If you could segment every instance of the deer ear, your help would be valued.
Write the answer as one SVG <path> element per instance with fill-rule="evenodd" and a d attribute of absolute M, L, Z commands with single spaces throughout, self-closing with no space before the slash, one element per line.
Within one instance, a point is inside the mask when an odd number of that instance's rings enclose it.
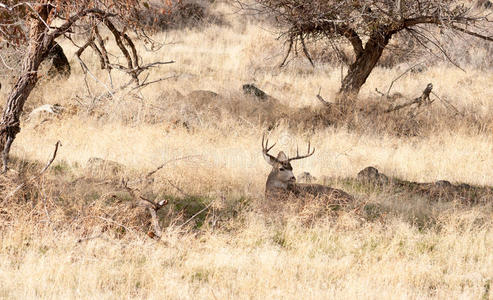
<path fill-rule="evenodd" d="M 282 151 L 281 150 L 278 154 L 277 159 L 280 161 L 287 161 L 288 159 L 288 158 L 284 152 Z"/>
<path fill-rule="evenodd" d="M 265 153 L 263 153 L 263 156 L 265 160 L 269 165 L 274 166 L 274 165 L 276 162 L 273 157 Z"/>

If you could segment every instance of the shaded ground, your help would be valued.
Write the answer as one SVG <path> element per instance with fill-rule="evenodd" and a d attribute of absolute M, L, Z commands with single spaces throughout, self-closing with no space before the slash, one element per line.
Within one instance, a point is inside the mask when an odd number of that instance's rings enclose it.
<path fill-rule="evenodd" d="M 475 186 L 464 183 L 457 183 L 453 184 L 445 180 L 439 180 L 435 182 L 425 183 L 414 182 L 388 176 L 379 172 L 375 167 L 367 167 L 358 173 L 356 181 L 361 184 L 361 189 L 374 188 L 391 192 L 397 194 L 405 194 L 421 196 L 426 198 L 430 201 L 458 201 L 463 204 L 493 203 L 493 188 L 486 186 Z M 353 179 L 346 179 L 347 183 L 355 180 Z"/>
<path fill-rule="evenodd" d="M 60 226 L 68 227 L 80 233 L 83 238 L 97 232 L 104 232 L 111 229 L 117 236 L 131 232 L 152 232 L 151 219 L 148 211 L 137 203 L 122 185 L 122 178 L 131 177 L 130 183 L 140 194 L 153 201 L 168 200 L 168 205 L 157 214 L 163 228 L 180 224 L 192 229 L 199 229 L 203 226 L 220 228 L 248 211 L 260 209 L 265 211 L 264 199 L 237 198 L 227 194 L 218 198 L 202 195 L 190 194 L 169 182 L 145 181 L 146 176 L 133 171 L 126 170 L 121 164 L 115 172 L 114 162 L 91 158 L 84 168 L 74 168 L 62 163 L 55 164 L 45 178 L 38 180 L 32 180 L 34 174 L 41 168 L 41 164 L 18 160 L 14 160 L 13 167 L 18 171 L 11 171 L 0 178 L 0 194 L 3 201 L 0 208 L 0 217 L 5 225 L 28 207 L 38 209 L 37 216 L 42 219 L 55 214 Z M 371 166 L 361 171 L 356 178 L 324 178 L 324 184 L 341 188 L 356 197 L 354 205 L 333 207 L 316 200 L 303 201 L 303 204 L 285 202 L 280 207 L 297 207 L 294 211 L 286 210 L 291 214 L 296 213 L 309 224 L 324 216 L 335 216 L 331 211 L 340 212 L 355 213 L 367 221 L 383 220 L 386 214 L 401 215 L 413 223 L 419 218 L 421 226 L 438 216 L 434 209 L 448 202 L 452 206 L 491 205 L 493 201 L 493 188 L 451 183 L 447 181 L 439 181 L 432 183 L 419 183 L 388 177 Z M 282 218 L 281 210 L 270 211 L 275 218 Z M 96 174 L 93 166 L 95 161 L 99 166 L 108 164 L 108 168 L 100 167 Z M 15 187 L 24 183 L 24 187 L 13 195 Z M 408 201 L 408 209 L 402 211 L 402 205 Z"/>

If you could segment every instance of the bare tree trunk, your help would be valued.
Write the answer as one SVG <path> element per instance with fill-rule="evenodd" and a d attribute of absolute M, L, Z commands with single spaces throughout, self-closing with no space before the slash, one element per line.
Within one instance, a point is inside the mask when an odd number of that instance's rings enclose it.
<path fill-rule="evenodd" d="M 364 49 L 357 56 L 355 62 L 350 66 L 347 74 L 343 80 L 342 85 L 339 91 L 340 95 L 345 96 L 358 94 L 360 89 L 365 82 L 380 58 L 392 35 L 377 30 L 370 38 L 366 44 Z"/>
<path fill-rule="evenodd" d="M 47 55 L 52 41 L 51 37 L 47 35 L 48 31 L 46 23 L 52 6 L 40 4 L 36 8 L 37 15 L 29 16 L 32 18 L 30 23 L 29 40 L 26 57 L 23 63 L 23 69 L 21 75 L 9 95 L 4 110 L 0 124 L 0 147 L 3 151 L 3 172 L 7 170 L 8 157 L 11 145 L 16 136 L 20 131 L 20 126 L 19 117 L 23 110 L 24 104 L 38 81 L 37 72 L 40 64 Z"/>

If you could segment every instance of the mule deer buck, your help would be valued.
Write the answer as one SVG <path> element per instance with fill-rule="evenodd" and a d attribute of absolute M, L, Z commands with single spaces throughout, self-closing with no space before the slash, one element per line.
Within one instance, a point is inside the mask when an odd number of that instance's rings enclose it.
<path fill-rule="evenodd" d="M 291 161 L 306 158 L 312 156 L 314 153 L 315 149 L 311 149 L 309 142 L 308 147 L 307 154 L 303 155 L 299 155 L 298 149 L 295 157 L 289 158 L 282 150 L 278 154 L 276 158 L 268 153 L 275 145 L 268 147 L 268 139 L 265 141 L 265 134 L 262 138 L 262 151 L 264 158 L 272 167 L 272 169 L 267 179 L 265 194 L 267 200 L 271 200 L 292 195 L 298 198 L 304 198 L 309 195 L 317 197 L 322 197 L 327 198 L 327 200 L 338 202 L 351 202 L 354 200 L 352 196 L 342 190 L 336 189 L 320 184 L 305 184 L 297 183 L 292 169 Z"/>

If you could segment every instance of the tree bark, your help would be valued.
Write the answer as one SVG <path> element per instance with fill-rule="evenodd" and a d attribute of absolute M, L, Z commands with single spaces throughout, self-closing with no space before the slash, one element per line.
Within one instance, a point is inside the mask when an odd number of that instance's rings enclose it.
<path fill-rule="evenodd" d="M 392 35 L 392 34 L 382 30 L 378 30 L 372 34 L 366 44 L 364 49 L 360 52 L 356 54 L 355 62 L 350 66 L 347 74 L 343 80 L 339 93 L 340 95 L 345 96 L 354 95 L 358 94 L 360 89 L 366 81 L 368 77 L 380 58 Z"/>
<path fill-rule="evenodd" d="M 16 136 L 20 131 L 20 124 L 19 117 L 22 112 L 24 104 L 38 81 L 37 72 L 42 61 L 47 56 L 53 41 L 53 37 L 48 34 L 47 22 L 51 9 L 51 5 L 41 4 L 36 7 L 36 15 L 29 16 L 31 19 L 29 33 L 29 42 L 26 57 L 23 63 L 23 69 L 20 76 L 8 97 L 4 110 L 0 124 L 0 148 L 3 154 L 3 172 L 7 171 L 8 157 L 11 145 Z"/>

